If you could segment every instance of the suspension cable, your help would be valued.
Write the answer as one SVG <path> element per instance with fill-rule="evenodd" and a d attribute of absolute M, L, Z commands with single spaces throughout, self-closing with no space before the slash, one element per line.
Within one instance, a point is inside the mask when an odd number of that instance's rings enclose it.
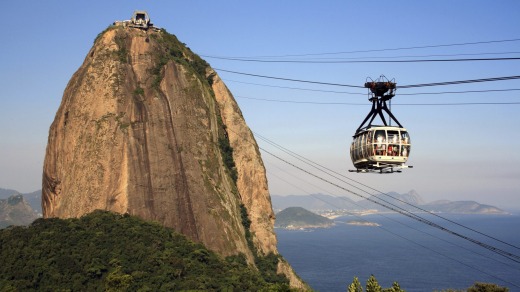
<path fill-rule="evenodd" d="M 491 251 L 519 264 L 520 262 L 520 256 L 511 253 L 501 249 L 482 242 L 451 230 L 441 226 L 433 222 L 411 213 L 401 210 L 398 206 L 398 208 L 393 207 L 391 203 L 389 204 L 382 203 L 369 197 L 364 196 L 333 182 L 313 173 L 298 166 L 266 150 L 260 147 L 259 147 L 263 152 L 268 154 L 285 163 L 307 174 L 354 195 L 362 198 L 403 215 L 415 220 L 433 227 L 443 231 L 471 242 Z"/>
<path fill-rule="evenodd" d="M 451 85 L 472 83 L 489 82 L 509 80 L 520 79 L 520 76 L 507 76 L 503 77 L 497 77 L 478 79 L 468 80 L 452 81 L 432 83 L 418 84 L 413 85 L 397 86 L 397 88 L 405 89 L 406 88 L 411 88 L 436 86 Z M 366 88 L 363 86 L 352 85 L 346 84 L 334 83 L 315 81 L 296 79 L 279 77 L 262 75 L 249 73 L 240 72 L 222 69 L 214 68 L 216 70 L 229 73 L 249 76 L 287 81 L 296 82 L 324 85 L 337 86 L 357 88 Z"/>
<path fill-rule="evenodd" d="M 481 232 L 461 224 L 420 207 L 405 201 L 401 200 L 383 192 L 346 176 L 310 160 L 266 138 L 259 134 L 254 132 L 255 136 L 257 136 L 264 141 L 284 152 L 304 163 L 316 169 L 349 185 L 355 188 L 368 194 L 368 192 L 364 191 L 358 187 L 354 186 L 350 183 L 346 182 L 339 178 L 332 175 L 325 171 L 328 171 L 334 174 L 349 180 L 378 193 L 389 197 L 400 202 L 415 208 L 421 211 L 421 212 L 425 212 L 431 215 L 471 231 L 501 243 L 520 250 L 520 247 L 511 244 L 494 237 Z M 382 198 L 375 197 L 387 203 L 392 204 L 382 199 Z M 394 205 L 396 207 L 406 212 L 409 212 L 399 207 Z"/>

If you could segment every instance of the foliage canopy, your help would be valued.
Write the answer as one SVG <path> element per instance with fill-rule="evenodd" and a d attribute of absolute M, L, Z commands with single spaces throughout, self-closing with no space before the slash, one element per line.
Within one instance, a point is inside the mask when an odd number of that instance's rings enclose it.
<path fill-rule="evenodd" d="M 33 291 L 39 290 L 48 291 L 68 290 L 91 291 L 103 290 L 114 291 L 128 290 L 132 291 L 213 290 L 290 290 L 285 281 L 277 282 L 265 278 L 264 274 L 248 266 L 243 256 L 234 256 L 223 259 L 202 245 L 190 241 L 183 236 L 156 223 L 150 223 L 131 215 L 121 215 L 103 211 L 96 211 L 77 219 L 38 219 L 30 227 L 12 227 L 0 231 L 0 287 L 6 291 L 12 290 Z"/>

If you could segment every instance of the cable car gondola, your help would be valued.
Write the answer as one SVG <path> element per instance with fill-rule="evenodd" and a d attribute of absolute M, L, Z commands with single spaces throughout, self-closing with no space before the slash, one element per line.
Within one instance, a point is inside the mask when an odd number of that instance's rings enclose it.
<path fill-rule="evenodd" d="M 411 145 L 410 137 L 407 130 L 403 127 L 391 112 L 387 105 L 387 101 L 391 100 L 395 95 L 396 83 L 392 81 L 388 81 L 385 76 L 381 76 L 375 81 L 366 82 L 365 87 L 369 89 L 369 99 L 372 103 L 371 110 L 354 134 L 352 143 L 350 149 L 350 155 L 353 163 L 356 169 L 348 171 L 355 172 L 372 172 L 387 173 L 400 172 L 404 168 L 413 168 L 405 164 L 410 153 Z M 377 115 L 381 118 L 383 125 L 371 125 Z M 388 124 L 385 118 L 384 113 L 388 114 L 390 124 Z M 390 121 L 394 121 L 398 126 L 392 126 Z"/>

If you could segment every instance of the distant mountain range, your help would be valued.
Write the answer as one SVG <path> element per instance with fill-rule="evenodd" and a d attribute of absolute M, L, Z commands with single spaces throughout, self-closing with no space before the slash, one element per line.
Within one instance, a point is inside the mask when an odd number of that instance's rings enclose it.
<path fill-rule="evenodd" d="M 418 212 L 422 212 L 412 206 L 417 206 L 422 209 L 430 212 L 445 213 L 470 214 L 509 214 L 505 211 L 495 206 L 481 204 L 474 201 L 452 201 L 446 200 L 430 202 L 426 202 L 416 191 L 412 190 L 409 193 L 401 194 L 394 192 L 390 192 L 385 195 L 370 196 L 368 200 L 355 201 L 346 197 L 337 197 L 329 195 L 319 194 L 314 194 L 303 196 L 293 195 L 287 196 L 271 195 L 274 212 L 291 207 L 301 207 L 319 213 L 326 211 L 369 212 L 387 212 L 391 211 L 384 207 L 377 204 L 371 201 L 380 201 L 380 198 L 388 202 L 382 202 L 383 204 L 390 205 L 389 203 L 409 211 Z"/>
<path fill-rule="evenodd" d="M 327 212 L 330 218 L 337 217 L 333 214 L 340 215 L 350 212 L 364 213 L 383 212 L 388 212 L 389 210 L 368 200 L 355 201 L 347 197 L 337 197 L 329 195 L 319 194 L 313 194 L 309 195 L 291 195 L 287 196 L 271 195 L 274 212 L 278 212 L 289 207 L 301 207 L 319 214 L 325 214 L 327 210 L 333 213 Z M 381 198 L 408 211 L 420 212 L 421 211 L 409 205 L 417 206 L 424 210 L 440 213 L 477 214 L 507 214 L 509 213 L 497 207 L 483 204 L 473 201 L 456 201 L 442 200 L 430 202 L 426 202 L 416 191 L 412 190 L 407 193 L 401 194 L 394 192 L 387 193 L 388 196 L 381 195 L 369 197 L 374 200 Z M 29 213 L 34 211 L 37 217 L 32 220 L 42 216 L 41 201 L 41 189 L 30 193 L 21 193 L 15 190 L 0 188 L 0 200 L 6 200 L 10 197 L 19 195 L 23 195 L 23 202 L 32 208 L 32 211 L 27 211 L 25 207 L 19 207 Z M 0 220 L 7 218 L 4 209 L 3 214 L 0 209 Z M 21 217 L 27 218 L 31 216 L 26 214 Z M 4 202 L 4 208 L 10 205 Z"/>

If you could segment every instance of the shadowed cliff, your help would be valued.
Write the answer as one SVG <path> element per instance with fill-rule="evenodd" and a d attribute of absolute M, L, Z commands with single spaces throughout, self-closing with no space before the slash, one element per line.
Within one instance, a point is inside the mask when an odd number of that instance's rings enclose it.
<path fill-rule="evenodd" d="M 131 28 L 111 27 L 99 35 L 84 62 L 68 83 L 60 106 L 50 129 L 43 174 L 42 205 L 44 217 L 78 217 L 98 209 L 131 214 L 172 228 L 224 256 L 244 254 L 251 265 L 259 257 L 271 254 L 277 255 L 275 235 L 273 231 L 274 218 L 264 168 L 257 145 L 234 99 L 225 85 L 207 63 L 194 54 L 172 35 L 163 31 L 147 31 Z M 289 277 L 292 287 L 303 287 L 289 267 L 282 259 L 277 268 Z"/>

